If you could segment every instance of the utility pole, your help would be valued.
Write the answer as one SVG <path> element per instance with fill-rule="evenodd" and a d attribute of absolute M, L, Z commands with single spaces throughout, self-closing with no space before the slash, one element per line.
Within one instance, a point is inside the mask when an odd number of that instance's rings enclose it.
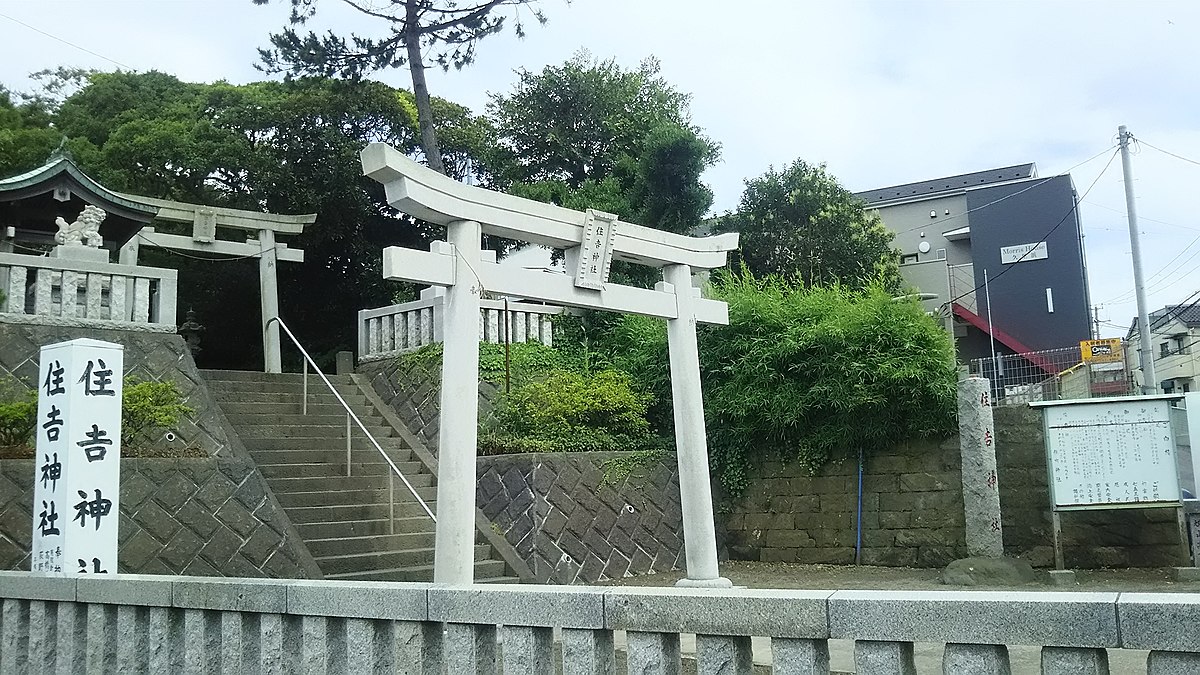
<path fill-rule="evenodd" d="M 1093 319 L 1093 329 L 1092 338 L 1093 340 L 1100 339 L 1100 324 L 1099 311 L 1104 305 L 1092 305 Z"/>
<path fill-rule="evenodd" d="M 1143 372 L 1142 395 L 1158 394 L 1158 384 L 1155 372 L 1150 328 L 1146 303 L 1136 210 L 1129 151 L 1129 142 L 1132 136 L 1127 130 L 1125 125 L 1120 125 L 1118 130 L 1127 208 L 1127 215 L 1130 238 L 1138 316 L 1139 338 L 1139 361 Z"/>

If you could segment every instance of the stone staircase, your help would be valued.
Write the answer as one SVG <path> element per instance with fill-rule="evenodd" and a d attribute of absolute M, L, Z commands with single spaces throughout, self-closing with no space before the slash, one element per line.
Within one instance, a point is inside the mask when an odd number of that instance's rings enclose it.
<path fill-rule="evenodd" d="M 402 581 L 432 581 L 433 572 L 434 523 L 398 477 L 395 481 L 394 534 L 389 523 L 389 465 L 356 425 L 351 425 L 351 476 L 346 475 L 346 413 L 341 405 L 317 375 L 309 375 L 308 414 L 302 414 L 302 375 L 210 370 L 202 372 L 212 395 L 240 437 L 280 503 L 305 542 L 326 579 Z M 331 382 L 426 503 L 436 514 L 436 476 L 424 466 L 349 376 L 329 376 Z M 475 546 L 475 581 L 519 583 L 493 548 L 486 543 Z"/>

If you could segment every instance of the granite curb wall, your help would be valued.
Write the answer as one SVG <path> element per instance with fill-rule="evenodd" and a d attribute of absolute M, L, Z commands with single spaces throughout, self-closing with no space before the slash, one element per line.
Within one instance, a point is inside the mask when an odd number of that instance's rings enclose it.
<path fill-rule="evenodd" d="M 683 566 L 682 524 L 678 477 L 674 455 L 635 465 L 625 476 L 620 465 L 635 453 L 599 452 L 592 453 L 524 454 L 479 457 L 476 501 L 485 515 L 528 565 L 537 583 L 588 583 L 671 570 Z"/>
<path fill-rule="evenodd" d="M 295 578 L 321 578 L 320 571 L 254 465 L 245 460 L 212 458 L 125 459 L 121 463 L 119 546 L 120 573 L 208 576 Z M 34 460 L 0 460 L 0 569 L 28 569 L 32 535 L 35 464 Z"/>
<path fill-rule="evenodd" d="M 561 628 L 563 672 L 614 672 L 618 654 L 626 658 L 629 672 L 680 672 L 681 634 L 696 633 L 695 670 L 700 673 L 750 672 L 751 636 L 770 637 L 776 672 L 829 673 L 829 639 L 852 639 L 859 673 L 910 673 L 915 671 L 914 642 L 945 642 L 945 672 L 1010 672 L 1006 645 L 1042 645 L 1041 670 L 1049 675 L 1109 671 L 1108 649 L 1149 650 L 1145 671 L 1150 675 L 1194 673 L 1200 668 L 1200 639 L 1195 631 L 1179 630 L 1200 615 L 1200 600 L 1190 594 L 929 591 L 925 592 L 735 589 L 623 588 L 489 585 L 461 588 L 415 583 L 175 579 L 148 576 L 47 578 L 26 573 L 1 572 L 0 672 L 23 672 L 33 666 L 62 671 L 164 672 L 496 672 L 552 671 L 556 650 L 554 628 Z M 625 649 L 615 649 L 614 630 L 628 631 Z"/>

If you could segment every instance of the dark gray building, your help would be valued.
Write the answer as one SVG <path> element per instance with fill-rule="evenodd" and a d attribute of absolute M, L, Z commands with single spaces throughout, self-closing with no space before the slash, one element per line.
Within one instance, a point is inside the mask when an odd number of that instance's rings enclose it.
<path fill-rule="evenodd" d="M 858 194 L 896 235 L 895 244 L 901 254 L 901 274 L 919 292 L 937 294 L 937 299 L 925 301 L 928 310 L 941 312 L 955 336 L 959 361 L 964 362 L 991 356 L 992 337 L 998 354 L 1024 354 L 1032 369 L 1052 376 L 1059 366 L 1035 352 L 1078 346 L 1079 341 L 1091 339 L 1090 305 L 1082 231 L 1078 213 L 1076 191 L 1069 175 L 1038 178 L 1032 163 L 866 191 Z M 985 274 L 990 295 L 990 317 L 985 289 Z"/>

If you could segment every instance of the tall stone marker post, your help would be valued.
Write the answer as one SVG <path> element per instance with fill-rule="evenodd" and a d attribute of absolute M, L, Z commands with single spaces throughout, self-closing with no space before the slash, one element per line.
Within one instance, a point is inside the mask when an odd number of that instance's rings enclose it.
<path fill-rule="evenodd" d="M 707 450 L 696 341 L 696 322 L 728 323 L 727 305 L 703 298 L 692 283 L 692 270 L 722 267 L 739 240 L 735 232 L 701 239 L 618 222 L 616 216 L 591 210 L 585 213 L 461 184 L 412 161 L 383 143 L 370 144 L 361 154 L 365 174 L 385 185 L 388 204 L 407 214 L 447 226 L 447 242 L 434 242 L 429 253 L 391 246 L 384 250 L 383 277 L 446 287 L 434 577 L 436 583 L 470 584 L 473 579 L 478 382 L 478 344 L 481 294 L 488 293 L 537 300 L 559 305 L 639 314 L 667 319 L 687 573 L 681 585 L 724 587 L 731 584 L 718 573 Z M 568 275 L 498 266 L 493 253 L 481 251 L 481 234 L 499 236 L 565 250 Z M 608 283 L 608 269 L 613 258 L 662 269 L 665 278 L 653 290 Z"/>
<path fill-rule="evenodd" d="M 117 573 L 123 346 L 85 338 L 42 347 L 40 357 L 34 503 L 31 571 L 53 575 L 104 574 Z"/>
<path fill-rule="evenodd" d="M 989 382 L 986 378 L 972 377 L 958 382 L 958 409 L 966 538 L 968 557 L 1004 557 L 993 418 L 990 396 Z"/>

